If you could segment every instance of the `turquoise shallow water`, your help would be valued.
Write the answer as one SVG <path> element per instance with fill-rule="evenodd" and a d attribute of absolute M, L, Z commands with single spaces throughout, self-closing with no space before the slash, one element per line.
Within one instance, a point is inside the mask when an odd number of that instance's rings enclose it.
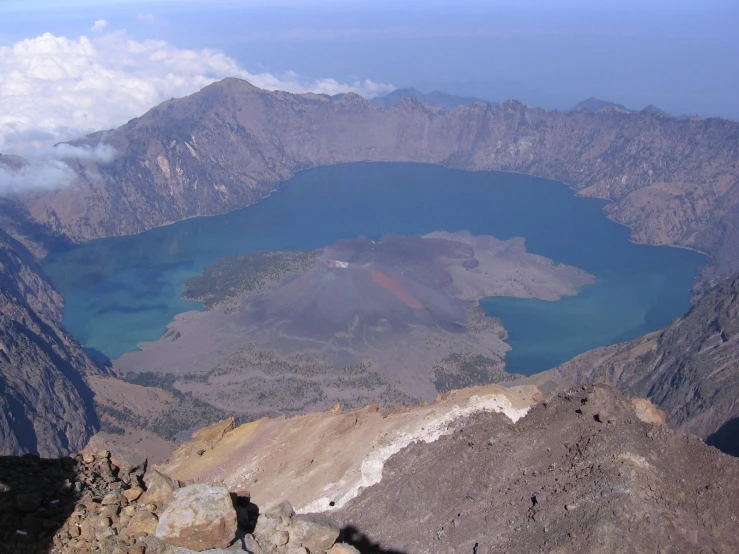
<path fill-rule="evenodd" d="M 221 216 L 191 219 L 137 235 L 97 240 L 50 255 L 43 266 L 65 299 L 64 324 L 87 347 L 113 359 L 136 348 L 139 342 L 158 339 L 175 313 L 200 308 L 200 304 L 180 299 L 185 280 L 221 257 L 263 250 L 294 250 L 321 247 L 342 239 L 361 235 L 378 239 L 383 233 L 422 234 L 437 230 L 469 230 L 474 234 L 489 234 L 501 239 L 525 236 L 528 250 L 583 269 L 597 276 L 595 284 L 582 287 L 578 295 L 555 302 L 494 297 L 481 301 L 488 314 L 503 319 L 512 349 L 507 358 L 508 370 L 528 374 L 550 368 L 588 349 L 629 339 L 666 324 L 689 308 L 689 288 L 704 257 L 686 250 L 631 244 L 626 228 L 608 220 L 602 213 L 603 201 L 577 197 L 562 183 L 514 174 L 490 172 L 465 172 L 420 164 L 358 163 L 312 169 L 298 174 L 259 204 Z"/>

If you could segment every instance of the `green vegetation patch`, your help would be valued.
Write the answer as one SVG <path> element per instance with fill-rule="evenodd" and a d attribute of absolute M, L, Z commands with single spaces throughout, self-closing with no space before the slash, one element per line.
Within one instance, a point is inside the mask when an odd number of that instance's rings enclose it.
<path fill-rule="evenodd" d="M 207 310 L 246 297 L 265 293 L 281 283 L 288 277 L 302 273 L 313 267 L 323 251 L 319 249 L 295 252 L 281 251 L 260 252 L 225 258 L 204 268 L 202 275 L 190 278 L 185 284 L 184 299 L 202 301 Z"/>

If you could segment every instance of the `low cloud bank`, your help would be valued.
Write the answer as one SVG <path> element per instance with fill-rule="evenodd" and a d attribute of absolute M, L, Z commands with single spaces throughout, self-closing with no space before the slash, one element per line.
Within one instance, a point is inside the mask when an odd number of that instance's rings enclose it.
<path fill-rule="evenodd" d="M 43 148 L 29 152 L 19 165 L 8 165 L 0 163 L 0 197 L 37 190 L 50 190 L 66 186 L 74 180 L 77 174 L 69 164 L 75 161 L 87 161 L 107 163 L 113 160 L 115 156 L 115 151 L 111 146 L 102 144 L 95 147 L 79 147 L 66 144 L 61 144 L 55 147 Z"/>

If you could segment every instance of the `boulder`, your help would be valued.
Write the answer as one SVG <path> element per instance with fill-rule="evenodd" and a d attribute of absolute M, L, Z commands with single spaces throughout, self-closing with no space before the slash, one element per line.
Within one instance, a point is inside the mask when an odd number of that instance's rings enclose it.
<path fill-rule="evenodd" d="M 236 425 L 235 420 L 232 416 L 226 419 L 213 424 L 197 431 L 192 434 L 192 440 L 195 441 L 201 442 L 212 448 L 225 434 L 234 429 Z"/>
<path fill-rule="evenodd" d="M 337 543 L 333 547 L 326 551 L 326 554 L 360 554 L 360 551 L 351 545 L 342 543 Z"/>
<path fill-rule="evenodd" d="M 148 511 L 140 510 L 133 515 L 130 520 L 127 527 L 127 533 L 129 537 L 138 537 L 146 535 L 153 535 L 157 528 L 158 521 L 155 515 Z"/>
<path fill-rule="evenodd" d="M 228 547 L 233 541 L 237 530 L 237 517 L 229 491 L 225 487 L 202 484 L 195 484 L 173 491 L 172 499 L 167 508 L 161 516 L 156 529 L 156 536 L 170 544 L 200 552 L 211 549 Z"/>
<path fill-rule="evenodd" d="M 148 472 L 145 476 L 146 491 L 139 497 L 139 504 L 154 504 L 160 509 L 168 505 L 172 498 L 172 493 L 180 487 L 179 482 L 155 470 Z"/>
<path fill-rule="evenodd" d="M 256 538 L 252 534 L 247 534 L 244 539 L 244 545 L 247 551 L 253 554 L 264 554 L 264 552 Z"/>
<path fill-rule="evenodd" d="M 106 537 L 109 536 L 112 523 L 110 518 L 102 516 L 92 516 L 84 520 L 80 525 L 81 535 L 82 538 L 89 541 L 96 540 L 101 540 Z"/>
<path fill-rule="evenodd" d="M 143 493 L 143 489 L 137 486 L 135 486 L 123 492 L 123 496 L 130 502 L 136 501 Z"/>
<path fill-rule="evenodd" d="M 128 448 L 118 447 L 120 448 L 111 454 L 111 461 L 119 470 L 118 476 L 124 481 L 133 485 L 137 485 L 141 477 L 146 473 L 148 462 L 146 455 L 143 450 L 132 448 Z"/>
<path fill-rule="evenodd" d="M 330 549 L 334 545 L 341 531 L 327 520 L 319 516 L 297 516 L 293 517 L 288 529 L 290 537 L 290 545 L 301 546 L 306 548 L 311 552 L 324 552 Z"/>
<path fill-rule="evenodd" d="M 290 520 L 295 514 L 293 507 L 288 501 L 282 501 L 281 503 L 267 510 L 264 515 L 270 519 L 280 520 L 284 522 Z"/>

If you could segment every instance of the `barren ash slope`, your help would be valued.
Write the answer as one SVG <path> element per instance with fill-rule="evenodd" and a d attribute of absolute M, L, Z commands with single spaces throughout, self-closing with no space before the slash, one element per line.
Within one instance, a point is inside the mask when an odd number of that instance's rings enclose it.
<path fill-rule="evenodd" d="M 608 385 L 581 385 L 544 402 L 534 387 L 507 388 L 492 385 L 448 393 L 430 405 L 384 412 L 376 406 L 345 412 L 340 409 L 290 418 L 266 419 L 236 427 L 232 418 L 199 431 L 164 464 L 147 470 L 144 458 L 131 453 L 100 451 L 93 448 L 66 460 L 40 460 L 32 457 L 0 458 L 0 478 L 13 484 L 0 492 L 0 537 L 11 552 L 109 552 L 164 554 L 248 552 L 255 554 L 457 553 L 600 552 L 735 552 L 739 546 L 738 511 L 739 459 L 724 454 L 695 438 L 677 434 L 664 426 L 664 415 L 646 400 L 628 400 Z"/>
<path fill-rule="evenodd" d="M 511 101 L 497 106 L 478 103 L 445 111 L 406 98 L 388 112 L 350 93 L 340 98 L 264 91 L 237 79 L 226 79 L 186 98 L 168 101 L 116 130 L 97 133 L 78 142 L 91 144 L 103 141 L 115 147 L 117 158 L 110 163 L 74 162 L 79 178 L 70 188 L 3 201 L 4 230 L 11 235 L 16 255 L 25 249 L 37 259 L 45 253 L 38 241 L 39 232 L 72 241 L 136 232 L 188 217 L 220 213 L 250 204 L 267 195 L 282 180 L 307 167 L 353 161 L 413 161 L 435 163 L 468 170 L 512 170 L 562 180 L 581 193 L 611 199 L 607 215 L 631 227 L 636 241 L 698 248 L 711 255 L 706 276 L 724 275 L 739 264 L 736 215 L 739 198 L 737 175 L 739 124 L 719 119 L 670 119 L 651 112 L 628 113 L 613 107 L 596 111 L 552 112 Z M 83 374 L 91 363 L 82 353 L 72 364 L 75 374 Z M 31 406 L 38 387 L 23 392 L 19 397 L 22 406 Z M 19 295 L 23 309 L 39 315 L 41 309 Z M 9 279 L 22 282 L 20 271 L 9 266 Z M 21 453 L 25 449 L 10 441 L 4 451 Z M 52 339 L 39 335 L 44 348 L 54 350 Z M 71 423 L 70 429 L 87 436 L 86 427 Z M 0 163 L 11 166 L 23 162 L 4 156 Z M 12 324 L 22 319 L 19 313 L 10 316 Z"/>

